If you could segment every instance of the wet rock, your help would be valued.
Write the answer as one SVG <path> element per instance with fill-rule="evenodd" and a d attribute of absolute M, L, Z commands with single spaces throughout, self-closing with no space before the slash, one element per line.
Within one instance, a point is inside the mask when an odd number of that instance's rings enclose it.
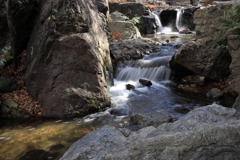
<path fill-rule="evenodd" d="M 119 116 L 128 115 L 130 113 L 129 109 L 123 108 L 114 108 L 109 111 L 110 113 L 110 114 Z"/>
<path fill-rule="evenodd" d="M 212 89 L 205 95 L 209 98 L 218 99 L 222 98 L 224 93 L 219 89 L 218 88 L 214 88 Z"/>
<path fill-rule="evenodd" d="M 177 36 L 172 36 L 169 38 L 180 38 Z"/>
<path fill-rule="evenodd" d="M 178 32 L 181 34 L 192 34 L 192 33 L 189 29 L 185 29 Z"/>
<path fill-rule="evenodd" d="M 176 77 L 182 77 L 193 74 L 203 76 L 212 80 L 219 80 L 219 79 L 228 77 L 230 73 L 229 66 L 231 62 L 231 58 L 228 54 L 224 55 L 216 55 L 218 52 L 220 46 L 213 39 L 209 37 L 208 37 L 197 40 L 196 42 L 189 42 L 181 47 L 174 55 L 171 60 L 170 63 L 170 67 L 174 70 L 176 71 Z"/>
<path fill-rule="evenodd" d="M 136 89 L 134 88 L 136 87 L 131 84 L 126 84 L 126 88 L 127 90 L 131 90 Z"/>
<path fill-rule="evenodd" d="M 147 86 L 148 86 L 148 87 L 152 85 L 152 82 L 150 80 L 140 79 L 139 80 L 139 81 L 142 85 Z"/>
<path fill-rule="evenodd" d="M 135 115 L 130 118 L 130 119 L 134 124 L 138 125 L 141 123 L 139 122 L 143 122 L 147 121 L 147 118 L 138 114 Z"/>
<path fill-rule="evenodd" d="M 199 86 L 203 86 L 205 82 L 205 77 L 196 75 L 191 75 L 193 76 L 187 76 L 182 79 L 182 82 L 186 83 L 195 84 Z"/>
<path fill-rule="evenodd" d="M 29 112 L 24 109 L 20 108 L 18 104 L 13 100 L 12 99 L 8 99 L 4 101 L 1 105 L 2 106 L 1 108 L 1 112 L 4 117 L 13 118 L 30 118 L 31 116 Z"/>
<path fill-rule="evenodd" d="M 14 91 L 17 89 L 17 85 L 15 84 L 11 78 L 1 77 L 0 78 L 0 92 L 5 93 L 13 92 Z"/>
<path fill-rule="evenodd" d="M 235 101 L 232 107 L 232 108 L 236 109 L 239 113 L 240 111 L 240 96 L 238 96 Z"/>
<path fill-rule="evenodd" d="M 180 107 L 178 107 L 174 108 L 174 111 L 179 113 L 186 114 L 190 111 L 190 109 L 186 107 L 182 106 Z"/>
<path fill-rule="evenodd" d="M 73 1 L 55 0 L 49 0 L 47 1 L 41 1 L 41 7 L 39 17 L 36 21 L 32 34 L 30 43 L 28 45 L 26 63 L 25 81 L 28 93 L 43 106 L 43 116 L 48 117 L 71 117 L 79 115 L 84 115 L 98 111 L 100 109 L 110 106 L 111 101 L 108 89 L 113 82 L 112 71 L 112 66 L 110 56 L 107 32 L 108 31 L 106 17 L 104 14 L 99 12 L 93 1 L 87 1 L 77 0 Z"/>
<path fill-rule="evenodd" d="M 141 20 L 140 18 L 141 23 L 140 32 L 145 35 L 150 34 L 155 34 L 157 31 L 158 25 L 157 25 L 155 17 L 151 14 L 149 15 L 145 15 L 141 16 Z"/>
<path fill-rule="evenodd" d="M 138 29 L 133 23 L 125 21 L 112 21 L 114 22 L 109 22 L 108 25 L 109 28 L 112 33 L 116 32 L 119 33 L 120 37 L 119 35 L 119 40 L 134 39 L 139 38 L 141 35 Z"/>
<path fill-rule="evenodd" d="M 240 137 L 239 133 L 240 125 L 240 120 L 237 120 L 234 116 L 237 110 L 230 108 L 226 108 L 215 104 L 195 109 L 189 112 L 187 115 L 172 123 L 165 123 L 156 128 L 152 127 L 147 127 L 135 132 L 131 132 L 131 134 L 126 136 L 120 131 L 114 127 L 109 126 L 105 126 L 96 131 L 90 133 L 85 136 L 73 144 L 63 156 L 60 160 L 83 159 L 157 159 L 182 159 L 186 160 L 195 159 L 223 159 L 223 155 L 225 159 L 240 159 L 240 154 L 238 149 L 236 146 L 240 145 Z"/>

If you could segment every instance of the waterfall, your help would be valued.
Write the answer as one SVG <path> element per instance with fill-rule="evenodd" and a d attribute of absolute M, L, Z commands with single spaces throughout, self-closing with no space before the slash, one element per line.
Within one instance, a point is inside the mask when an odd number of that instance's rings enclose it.
<path fill-rule="evenodd" d="M 153 11 L 152 14 L 154 16 L 158 27 L 157 32 L 161 32 L 163 28 L 162 25 L 162 24 L 157 12 L 155 11 Z"/>
<path fill-rule="evenodd" d="M 165 56 L 161 57 L 156 57 L 150 60 L 148 60 L 144 59 L 135 61 L 122 68 L 120 67 L 117 74 L 116 79 L 122 81 L 130 81 L 128 80 L 136 81 L 139 79 L 144 78 L 157 82 L 163 81 L 165 80 L 169 80 L 171 75 L 171 70 L 168 66 L 168 62 L 169 62 L 172 56 Z"/>
<path fill-rule="evenodd" d="M 177 9 L 176 23 L 176 28 L 180 31 L 184 29 L 182 25 L 182 22 L 184 10 L 181 9 Z"/>

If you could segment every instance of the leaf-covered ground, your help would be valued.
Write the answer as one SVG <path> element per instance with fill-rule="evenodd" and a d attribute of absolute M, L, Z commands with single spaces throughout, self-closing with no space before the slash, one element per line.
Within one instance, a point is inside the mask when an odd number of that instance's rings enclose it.
<path fill-rule="evenodd" d="M 33 116 L 38 117 L 42 116 L 42 108 L 37 101 L 33 100 L 29 94 L 28 93 L 25 86 L 24 79 L 24 71 L 23 73 L 25 59 L 27 54 L 26 51 L 23 51 L 21 55 L 19 55 L 18 60 L 19 62 L 18 67 L 19 65 L 18 70 L 14 71 L 12 68 L 12 65 L 5 65 L 5 66 L 0 68 L 0 72 L 2 77 L 8 77 L 13 79 L 13 80 L 17 85 L 17 90 L 11 93 L 0 93 L 1 97 L 0 96 L 0 101 L 2 102 L 7 99 L 11 98 L 12 99 L 17 103 L 18 103 L 20 108 L 22 108 L 26 110 Z"/>

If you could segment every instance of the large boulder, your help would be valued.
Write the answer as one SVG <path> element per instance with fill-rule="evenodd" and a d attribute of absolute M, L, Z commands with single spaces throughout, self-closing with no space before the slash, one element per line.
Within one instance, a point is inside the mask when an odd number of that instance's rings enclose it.
<path fill-rule="evenodd" d="M 152 127 L 147 127 L 142 129 L 137 132 L 127 132 L 126 130 L 118 129 L 109 126 L 105 126 L 96 131 L 90 133 L 85 136 L 73 144 L 63 156 L 60 160 L 89 159 L 158 159 L 175 160 L 182 159 L 186 160 L 197 159 L 201 159 L 205 160 L 212 159 L 222 159 L 226 160 L 233 159 L 240 159 L 239 144 L 240 146 L 240 136 L 239 132 L 240 126 L 240 120 L 238 120 L 233 116 L 236 112 L 235 109 L 227 108 L 215 104 L 209 106 L 198 108 L 189 112 L 186 116 L 173 123 L 165 123 L 156 128 Z"/>
<path fill-rule="evenodd" d="M 110 96 L 108 90 L 109 85 L 112 83 L 112 67 L 110 58 L 109 45 L 106 32 L 106 18 L 104 14 L 98 12 L 97 8 L 92 1 L 84 0 L 69 1 L 61 0 L 50 0 L 48 1 L 41 1 L 41 10 L 40 15 L 36 23 L 30 40 L 26 62 L 26 67 L 25 80 L 27 89 L 31 96 L 38 101 L 43 107 L 43 116 L 48 117 L 69 117 L 79 115 L 84 115 L 88 113 L 93 112 L 110 105 Z"/>
<path fill-rule="evenodd" d="M 34 23 L 34 19 L 35 19 L 39 11 L 38 8 L 39 4 L 39 0 L 24 1 L 20 0 L 13 0 L 11 5 L 10 7 L 13 21 L 16 33 L 16 45 L 17 53 L 21 53 L 22 50 L 26 49 L 28 41 L 30 37 L 31 32 L 33 28 Z M 5 4 L 6 0 L 0 0 L 0 32 L 0 50 L 5 46 L 11 46 L 11 41 L 10 34 L 7 22 Z"/>
<path fill-rule="evenodd" d="M 240 35 L 231 35 L 227 37 L 229 52 L 231 56 L 232 60 L 230 66 L 229 65 L 231 74 L 228 79 L 229 83 L 229 87 L 233 89 L 240 95 L 240 84 L 239 86 L 240 78 L 240 45 Z"/>
<path fill-rule="evenodd" d="M 177 76 L 185 76 L 191 74 L 193 74 L 203 76 L 209 79 L 216 80 L 228 77 L 230 73 L 229 69 L 229 65 L 231 62 L 231 57 L 228 53 L 224 54 L 219 53 L 220 48 L 220 44 L 219 46 L 216 41 L 209 37 L 208 37 L 197 40 L 196 42 L 193 41 L 189 42 L 181 47 L 174 55 L 171 60 L 170 63 L 171 68 L 176 71 Z"/>

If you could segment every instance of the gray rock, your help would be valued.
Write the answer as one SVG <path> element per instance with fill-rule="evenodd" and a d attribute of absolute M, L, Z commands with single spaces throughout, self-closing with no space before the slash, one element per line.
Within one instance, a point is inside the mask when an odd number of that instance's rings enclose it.
<path fill-rule="evenodd" d="M 110 16 L 111 16 L 111 20 L 114 21 L 123 21 L 122 17 L 122 13 L 121 13 L 117 11 L 113 12 L 112 12 Z"/>
<path fill-rule="evenodd" d="M 232 60 L 230 66 L 229 66 L 231 74 L 228 79 L 229 85 L 229 87 L 236 91 L 240 96 L 240 84 L 239 86 L 240 78 L 240 62 L 239 64 L 240 59 L 239 55 L 240 51 L 240 36 L 238 35 L 229 35 L 227 39 L 228 43 L 229 51 Z"/>
<path fill-rule="evenodd" d="M 207 97 L 215 99 L 219 99 L 222 98 L 224 93 L 219 89 L 217 88 L 212 88 L 206 95 Z"/>
<path fill-rule="evenodd" d="M 204 107 L 198 108 L 189 112 L 186 116 L 173 123 L 164 123 L 157 128 L 151 127 L 147 127 L 142 129 L 137 132 L 133 132 L 126 138 L 117 128 L 106 126 L 85 136 L 73 144 L 60 160 L 89 159 L 159 159 L 174 160 L 183 159 L 185 160 L 200 159 L 204 160 L 215 159 L 227 160 L 232 159 L 240 159 L 240 154 L 239 150 L 240 142 L 240 136 L 239 132 L 240 126 L 240 120 L 236 120 L 233 116 L 236 112 L 236 110 L 231 108 L 226 108 L 215 104 Z"/>
<path fill-rule="evenodd" d="M 1 77 L 0 78 L 0 92 L 5 93 L 12 92 L 16 90 L 17 89 L 17 85 L 15 84 L 11 78 Z"/>
<path fill-rule="evenodd" d="M 240 96 L 238 96 L 235 101 L 232 107 L 232 108 L 236 109 L 239 113 L 240 111 Z"/>

